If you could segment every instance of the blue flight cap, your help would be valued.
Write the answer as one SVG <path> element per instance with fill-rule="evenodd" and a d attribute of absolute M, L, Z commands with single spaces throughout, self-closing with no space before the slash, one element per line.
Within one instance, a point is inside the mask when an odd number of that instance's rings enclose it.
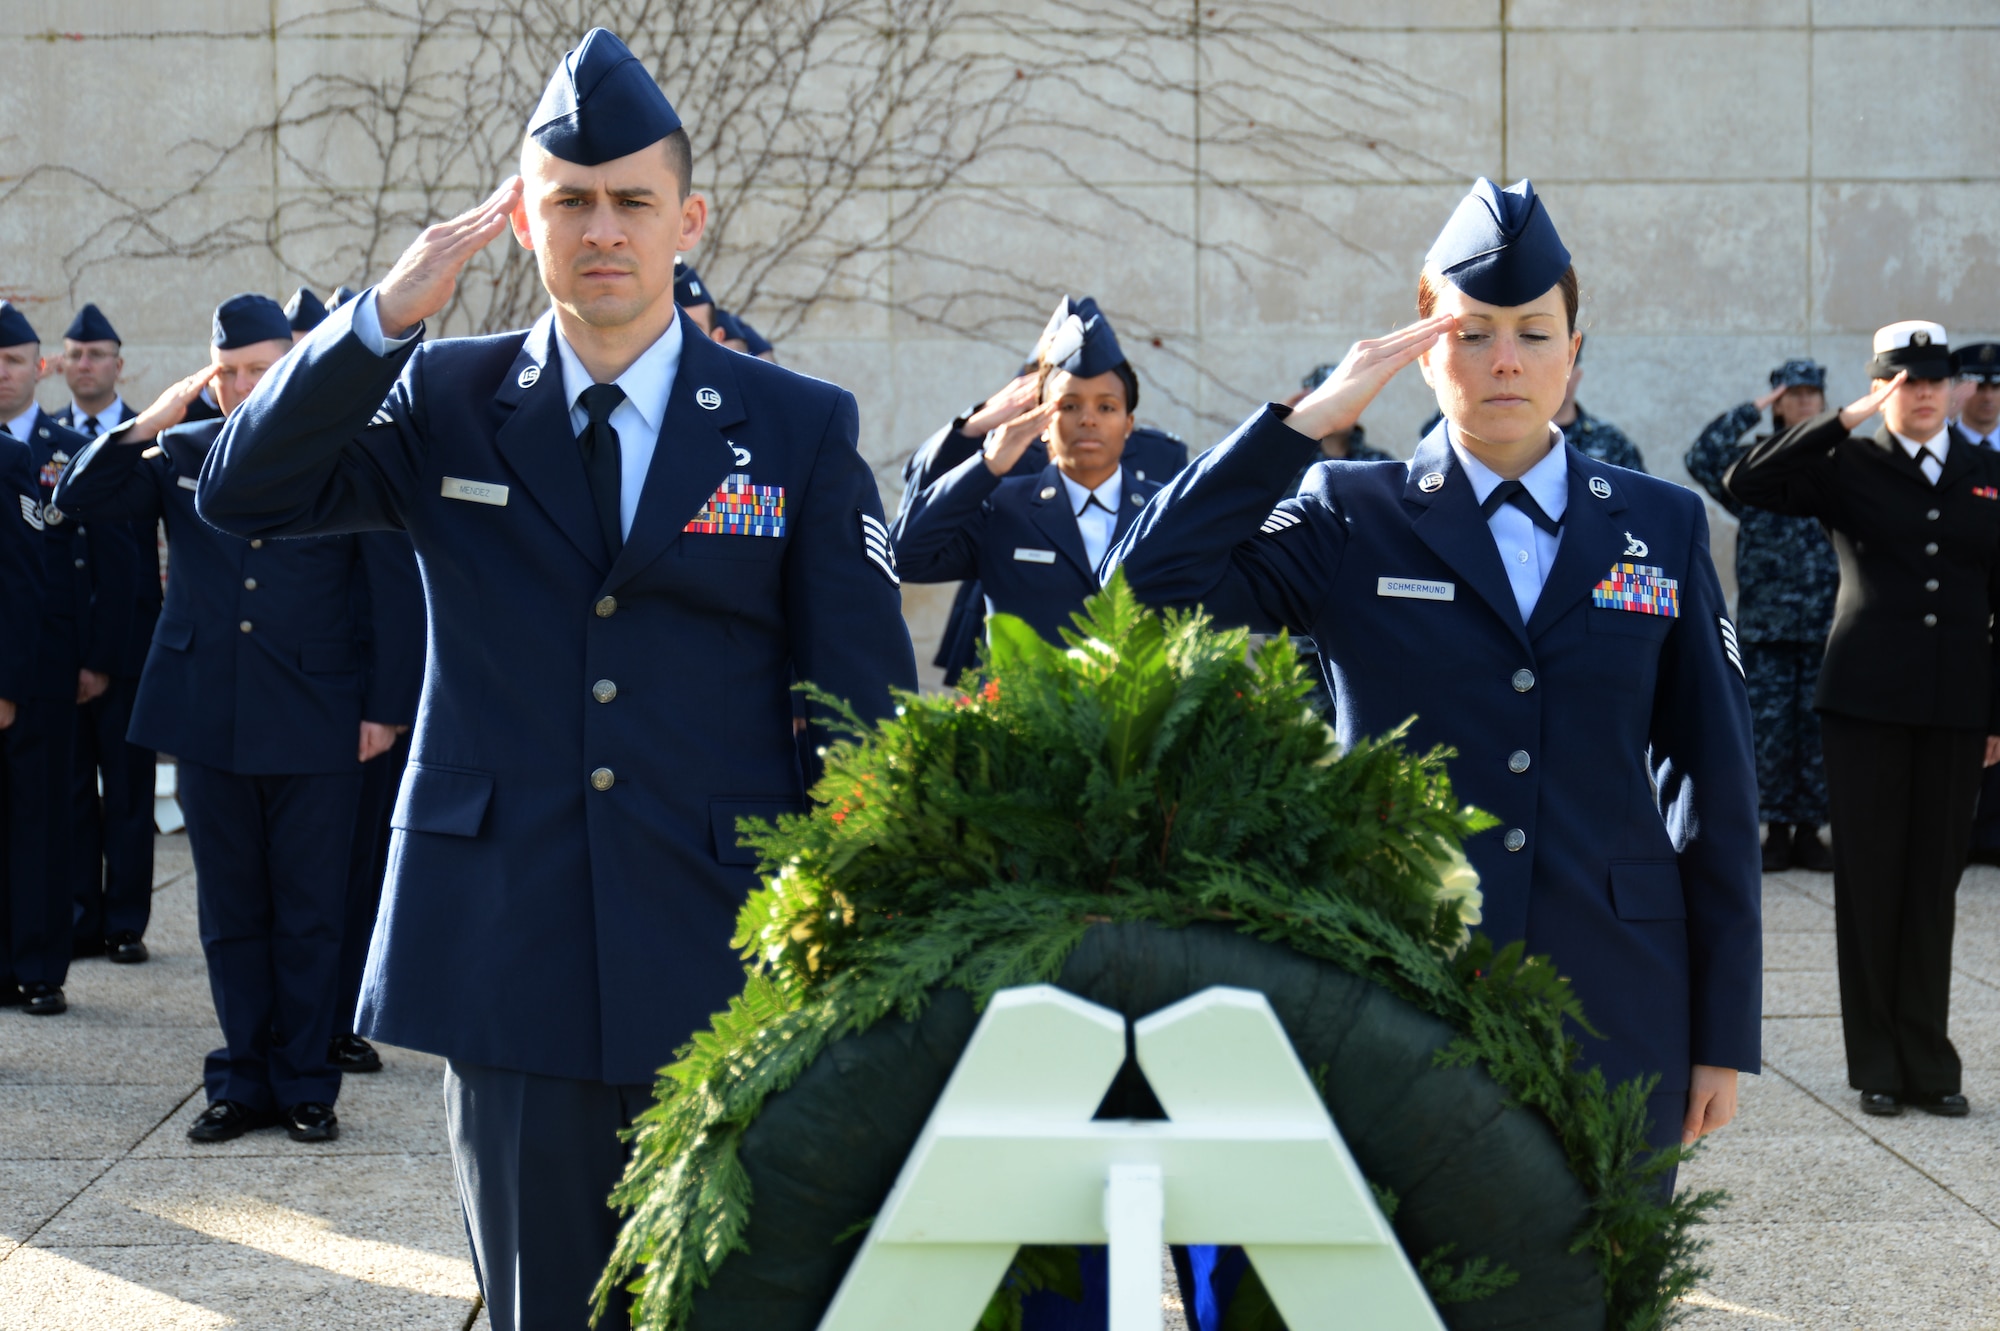
<path fill-rule="evenodd" d="M 0 300 L 0 347 L 8 347 L 26 344 L 39 344 L 40 338 L 22 313 L 11 301 Z"/>
<path fill-rule="evenodd" d="M 309 288 L 298 288 L 283 309 L 291 331 L 297 333 L 310 332 L 324 320 L 328 312 L 327 308 Z"/>
<path fill-rule="evenodd" d="M 284 310 L 270 297 L 254 293 L 242 293 L 228 299 L 217 307 L 213 315 L 212 342 L 217 349 L 234 349 L 264 341 L 291 342 L 292 328 Z"/>
<path fill-rule="evenodd" d="M 550 155 L 579 165 L 592 166 L 631 154 L 663 139 L 681 127 L 681 120 L 647 69 L 617 36 L 602 28 L 593 28 L 574 51 L 568 52 L 554 72 L 528 124 L 527 133 Z"/>
<path fill-rule="evenodd" d="M 326 302 L 326 311 L 331 313 L 355 298 L 357 294 L 353 288 L 345 285 L 340 285 L 335 288 Z"/>
<path fill-rule="evenodd" d="M 122 344 L 122 340 L 108 320 L 94 303 L 86 303 L 78 312 L 63 335 L 66 339 L 81 342 L 107 341 Z"/>
<path fill-rule="evenodd" d="M 1475 300 L 1507 308 L 1527 304 L 1555 287 L 1572 259 L 1529 180 L 1523 179 L 1504 191 L 1482 176 L 1455 210 L 1424 259 L 1427 265 Z"/>
<path fill-rule="evenodd" d="M 704 305 L 714 306 L 713 296 L 703 282 L 698 271 L 691 266 L 676 259 L 674 295 L 677 306 L 684 308 L 692 308 Z"/>
<path fill-rule="evenodd" d="M 741 316 L 717 306 L 714 311 L 714 319 L 718 327 L 722 328 L 728 336 L 746 343 L 747 355 L 760 356 L 774 349 L 771 343 Z"/>
<path fill-rule="evenodd" d="M 1788 360 L 1770 373 L 1770 385 L 1774 388 L 1799 386 L 1824 391 L 1826 369 L 1810 358 L 1795 358 Z"/>
<path fill-rule="evenodd" d="M 1126 360 L 1110 324 L 1091 297 L 1076 302 L 1065 296 L 1055 309 L 1036 346 L 1036 361 L 1067 372 L 1080 378 L 1090 378 L 1110 371 Z"/>

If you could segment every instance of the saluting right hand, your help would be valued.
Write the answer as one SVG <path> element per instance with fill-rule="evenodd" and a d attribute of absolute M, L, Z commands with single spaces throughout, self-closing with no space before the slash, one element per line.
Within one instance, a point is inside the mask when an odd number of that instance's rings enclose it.
<path fill-rule="evenodd" d="M 424 229 L 375 289 L 377 314 L 383 334 L 390 339 L 402 337 L 447 306 L 454 292 L 458 275 L 474 255 L 507 229 L 508 217 L 522 200 L 523 181 L 519 176 L 511 176 L 488 199 L 466 213 Z"/>
<path fill-rule="evenodd" d="M 151 440 L 163 431 L 182 422 L 190 406 L 216 377 L 222 367 L 211 363 L 193 374 L 173 383 L 137 416 L 119 440 L 126 444 L 140 444 Z"/>
<path fill-rule="evenodd" d="M 1442 313 L 1378 339 L 1355 342 L 1331 375 L 1301 400 L 1286 419 L 1286 424 L 1316 441 L 1352 428 L 1370 403 L 1396 374 L 1419 358 L 1437 338 L 1456 327 L 1456 315 Z"/>
<path fill-rule="evenodd" d="M 1899 371 L 1894 377 L 1840 411 L 1839 418 L 1841 425 L 1850 432 L 1877 413 L 1883 405 L 1907 380 L 1907 371 Z"/>
<path fill-rule="evenodd" d="M 1049 401 L 1015 417 L 988 435 L 983 448 L 985 464 L 994 475 L 1004 477 L 1009 474 L 1030 445 L 1042 435 L 1055 413 L 1058 404 Z"/>
<path fill-rule="evenodd" d="M 1014 379 L 996 395 L 986 401 L 980 409 L 967 418 L 963 433 L 970 437 L 982 437 L 1035 407 L 1039 394 L 1039 375 L 1030 372 Z"/>
<path fill-rule="evenodd" d="M 1761 413 L 1769 410 L 1787 390 L 1787 386 L 1781 384 L 1753 400 L 1753 405 Z"/>

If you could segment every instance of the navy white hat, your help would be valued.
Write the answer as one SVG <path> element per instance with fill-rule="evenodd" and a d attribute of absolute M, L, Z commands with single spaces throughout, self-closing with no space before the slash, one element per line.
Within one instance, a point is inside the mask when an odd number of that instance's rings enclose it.
<path fill-rule="evenodd" d="M 20 310 L 10 301 L 0 300 L 0 347 L 8 347 L 26 344 L 39 344 L 40 338 Z"/>
<path fill-rule="evenodd" d="M 676 304 L 683 308 L 692 308 L 715 303 L 711 294 L 703 282 L 697 270 L 683 261 L 676 260 L 674 294 Z"/>
<path fill-rule="evenodd" d="M 122 340 L 108 320 L 94 303 L 86 303 L 78 312 L 63 335 L 66 339 L 81 342 L 108 341 L 122 344 Z"/>
<path fill-rule="evenodd" d="M 328 312 L 327 308 L 310 289 L 302 287 L 297 289 L 285 306 L 284 311 L 291 331 L 298 333 L 309 332 L 323 322 Z"/>
<path fill-rule="evenodd" d="M 1126 360 L 1110 324 L 1091 297 L 1075 302 L 1065 295 L 1036 343 L 1035 362 L 1066 371 L 1080 378 L 1089 378 L 1110 371 Z"/>
<path fill-rule="evenodd" d="M 673 134 L 683 123 L 647 69 L 616 35 L 603 28 L 592 28 L 576 49 L 567 53 L 554 72 L 528 124 L 527 133 L 551 156 L 588 167 L 626 156 Z"/>
<path fill-rule="evenodd" d="M 1899 372 L 1906 372 L 1911 379 L 1925 380 L 1951 378 L 1955 372 L 1946 329 L 1936 322 L 1923 320 L 1904 320 L 1877 329 L 1873 341 L 1874 355 L 1867 368 L 1871 379 L 1889 379 Z"/>
<path fill-rule="evenodd" d="M 1424 259 L 1426 266 L 1474 299 L 1496 306 L 1518 306 L 1531 302 L 1556 286 L 1571 264 L 1571 258 L 1530 181 L 1524 179 L 1504 190 L 1482 176 L 1455 210 Z"/>
<path fill-rule="evenodd" d="M 1958 349 L 1956 356 L 1958 371 L 1961 376 L 1989 384 L 2000 383 L 2000 343 L 1984 342 L 1965 345 Z"/>
<path fill-rule="evenodd" d="M 340 285 L 333 290 L 326 303 L 326 309 L 329 314 L 354 299 L 357 294 L 353 288 L 345 285 Z"/>
<path fill-rule="evenodd" d="M 228 299 L 215 309 L 212 324 L 212 342 L 216 348 L 225 350 L 238 348 L 263 341 L 291 341 L 292 327 L 283 309 L 270 297 L 253 293 L 242 293 Z"/>
<path fill-rule="evenodd" d="M 1809 358 L 1792 358 L 1770 372 L 1769 381 L 1772 387 L 1807 387 L 1825 391 L 1826 368 Z"/>

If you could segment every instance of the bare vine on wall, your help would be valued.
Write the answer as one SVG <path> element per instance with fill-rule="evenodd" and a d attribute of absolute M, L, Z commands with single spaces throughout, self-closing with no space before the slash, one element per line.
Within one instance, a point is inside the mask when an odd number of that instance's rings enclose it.
<path fill-rule="evenodd" d="M 464 208 L 515 169 L 522 125 L 554 63 L 589 25 L 612 27 L 648 62 L 686 119 L 713 222 L 697 261 L 720 297 L 779 341 L 809 324 L 821 329 L 889 307 L 912 328 L 1023 349 L 1052 302 L 1047 255 L 1169 245 L 1245 276 L 1289 261 L 1204 230 L 1199 217 L 1165 216 L 1134 183 L 1179 183 L 1230 196 L 1300 237 L 1292 252 L 1343 246 L 1361 263 L 1379 262 L 1284 188 L 1258 183 L 1307 175 L 1391 182 L 1436 177 L 1441 167 L 1381 135 L 1411 109 L 1448 104 L 1454 96 L 1365 51 L 1305 2 L 1252 0 L 1220 6 L 1138 0 L 355 0 L 324 0 L 321 8 L 286 18 L 277 36 L 324 37 L 336 55 L 289 86 L 269 121 L 194 135 L 177 151 L 174 187 L 131 190 L 54 163 L 18 175 L 0 198 L 58 177 L 80 197 L 83 225 L 61 261 L 74 298 L 106 264 L 185 262 L 261 250 L 300 282 L 361 285 L 381 274 L 422 225 Z M 531 263 L 513 246 L 495 245 L 479 258 L 439 323 L 446 333 L 486 332 L 525 325 L 544 305 Z M 193 205 L 224 182 L 258 170 L 277 183 L 233 215 Z M 1121 329 L 1192 365 L 1169 330 L 1120 313 Z M 958 240 L 997 232 L 1019 238 L 1005 253 Z"/>

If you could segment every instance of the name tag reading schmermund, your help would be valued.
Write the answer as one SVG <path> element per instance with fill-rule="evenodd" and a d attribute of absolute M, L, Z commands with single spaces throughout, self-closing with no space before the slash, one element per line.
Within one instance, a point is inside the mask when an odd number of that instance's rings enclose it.
<path fill-rule="evenodd" d="M 1378 596 L 1449 602 L 1455 600 L 1455 584 L 1451 582 L 1428 581 L 1409 578 L 1379 577 L 1378 582 Z"/>
<path fill-rule="evenodd" d="M 445 476 L 442 480 L 442 497 L 504 507 L 508 501 L 509 488 L 504 485 Z"/>

